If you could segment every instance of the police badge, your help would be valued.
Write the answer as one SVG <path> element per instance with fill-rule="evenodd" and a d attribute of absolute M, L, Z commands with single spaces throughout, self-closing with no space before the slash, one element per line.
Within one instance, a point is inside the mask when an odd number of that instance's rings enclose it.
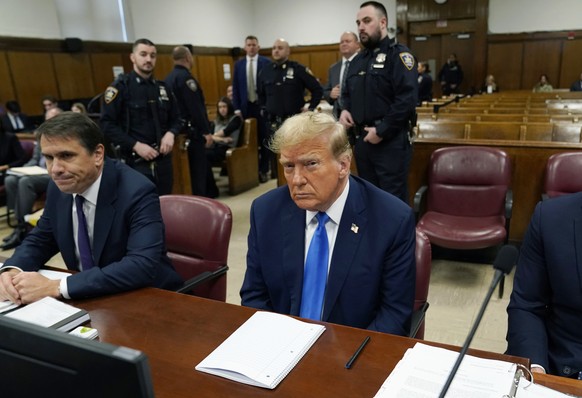
<path fill-rule="evenodd" d="M 186 84 L 190 90 L 195 91 L 193 92 L 197 91 L 197 85 L 195 80 L 193 79 L 188 79 L 190 80 L 186 81 Z"/>
<path fill-rule="evenodd" d="M 104 100 L 106 104 L 108 104 L 112 102 L 116 97 L 118 93 L 118 89 L 114 87 L 110 86 L 106 89 L 104 96 Z"/>
<path fill-rule="evenodd" d="M 291 68 L 288 68 L 286 76 L 286 79 L 293 79 L 294 77 L 294 68 L 290 67 Z"/>
<path fill-rule="evenodd" d="M 376 62 L 381 63 L 385 63 L 386 59 L 386 54 L 384 53 L 379 53 L 376 58 Z"/>
<path fill-rule="evenodd" d="M 413 55 L 408 52 L 404 52 L 399 54 L 401 60 L 408 70 L 412 70 L 414 66 L 415 62 Z"/>
<path fill-rule="evenodd" d="M 164 101 L 169 101 L 169 98 L 165 87 L 163 86 L 159 86 L 160 99 Z"/>

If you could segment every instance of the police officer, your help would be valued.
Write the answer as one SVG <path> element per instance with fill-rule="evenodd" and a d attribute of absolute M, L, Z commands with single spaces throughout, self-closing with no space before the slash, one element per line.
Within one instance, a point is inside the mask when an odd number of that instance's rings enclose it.
<path fill-rule="evenodd" d="M 169 89 L 174 93 L 181 117 L 183 118 L 190 142 L 188 149 L 189 164 L 192 190 L 192 194 L 202 196 L 208 196 L 206 184 L 207 167 L 212 167 L 206 162 L 205 146 L 212 143 L 211 131 L 206 110 L 204 95 L 199 83 L 190 73 L 193 63 L 193 58 L 188 48 L 184 46 L 179 46 L 174 48 L 172 55 L 174 62 L 174 70 L 166 77 L 165 81 Z"/>
<path fill-rule="evenodd" d="M 263 68 L 258 78 L 258 88 L 259 100 L 264 113 L 270 123 L 271 129 L 271 134 L 278 129 L 285 119 L 302 111 L 305 103 L 304 93 L 307 88 L 311 94 L 311 100 L 309 104 L 309 110 L 314 110 L 319 104 L 323 95 L 323 89 L 310 70 L 304 66 L 294 61 L 289 61 L 290 49 L 288 42 L 283 39 L 276 39 L 272 49 L 272 56 L 274 63 Z M 259 168 L 260 181 L 265 182 L 268 178 L 267 174 L 270 162 L 273 157 L 267 146 L 269 140 L 264 140 L 261 144 L 261 152 Z M 276 164 L 273 164 L 272 177 L 276 177 Z"/>
<path fill-rule="evenodd" d="M 148 177 L 156 184 L 159 195 L 171 194 L 173 179 L 171 153 L 174 143 L 175 135 L 179 133 L 182 125 L 172 92 L 168 89 L 163 81 L 158 81 L 152 77 L 156 62 L 156 47 L 149 39 L 138 39 L 134 44 L 130 58 L 133 64 L 133 70 L 128 74 L 119 76 L 114 83 L 106 89 L 104 96 L 104 104 L 101 117 L 101 125 L 103 132 L 108 139 L 118 150 L 119 155 L 129 165 Z"/>
<path fill-rule="evenodd" d="M 339 121 L 347 127 L 354 127 L 356 138 L 355 157 L 359 176 L 408 203 L 407 180 L 412 153 L 412 148 L 409 138 L 410 126 L 414 119 L 418 93 L 417 69 L 414 58 L 406 47 L 389 38 L 387 32 L 387 15 L 385 7 L 381 3 L 370 1 L 362 4 L 357 16 L 357 24 L 361 42 L 364 48 L 350 64 L 345 86 L 342 90 L 342 103 L 344 107 Z"/>

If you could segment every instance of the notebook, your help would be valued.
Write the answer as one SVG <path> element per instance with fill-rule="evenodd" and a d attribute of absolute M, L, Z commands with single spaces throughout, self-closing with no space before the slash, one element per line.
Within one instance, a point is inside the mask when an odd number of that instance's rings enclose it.
<path fill-rule="evenodd" d="M 285 315 L 267 312 L 256 312 L 207 357 L 195 367 L 196 370 L 219 376 L 239 382 L 264 388 L 273 389 L 284 379 L 316 341 L 325 330 L 323 325 L 304 322 Z"/>
<path fill-rule="evenodd" d="M 35 324 L 40 326 L 47 327 L 62 331 L 69 331 L 91 319 L 90 318 L 88 312 L 65 303 L 51 297 L 46 297 L 33 303 L 23 306 L 11 311 L 6 311 L 4 316 Z"/>

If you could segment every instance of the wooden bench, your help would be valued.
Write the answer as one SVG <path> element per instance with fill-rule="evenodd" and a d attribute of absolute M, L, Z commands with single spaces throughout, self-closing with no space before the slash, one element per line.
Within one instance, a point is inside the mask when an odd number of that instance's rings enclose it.
<path fill-rule="evenodd" d="M 258 141 L 257 122 L 255 118 L 245 119 L 241 132 L 241 136 L 239 140 L 239 147 L 231 148 L 226 152 L 226 164 L 229 182 L 229 194 L 234 195 L 248 190 L 259 185 L 258 174 Z"/>
<path fill-rule="evenodd" d="M 520 123 L 486 122 L 468 121 L 468 122 L 441 120 L 437 121 L 427 120 L 422 120 L 417 123 L 417 130 L 416 137 L 427 139 L 466 139 L 499 140 L 534 141 L 553 142 L 562 142 L 579 143 L 582 139 L 582 123 L 573 123 L 569 122 L 561 123 L 529 123 L 531 122 Z"/>

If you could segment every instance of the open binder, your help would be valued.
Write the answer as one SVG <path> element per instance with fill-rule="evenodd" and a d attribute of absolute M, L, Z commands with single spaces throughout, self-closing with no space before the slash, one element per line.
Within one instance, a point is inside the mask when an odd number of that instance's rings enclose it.
<path fill-rule="evenodd" d="M 264 388 L 274 389 L 287 375 L 295 366 L 325 330 L 323 325 L 304 322 L 285 315 L 267 312 L 256 312 L 207 357 L 195 367 L 196 370 L 219 376 L 239 382 Z"/>
<path fill-rule="evenodd" d="M 482 358 L 466 355 L 447 393 L 446 398 L 464 398 L 468 397 L 491 398 L 563 398 L 567 395 L 530 382 L 523 376 L 530 372 L 521 365 L 504 361 Z M 400 397 L 433 398 L 438 396 L 459 353 L 447 349 L 429 346 L 418 342 L 413 348 L 408 350 L 377 392 L 374 398 L 393 398 Z"/>

